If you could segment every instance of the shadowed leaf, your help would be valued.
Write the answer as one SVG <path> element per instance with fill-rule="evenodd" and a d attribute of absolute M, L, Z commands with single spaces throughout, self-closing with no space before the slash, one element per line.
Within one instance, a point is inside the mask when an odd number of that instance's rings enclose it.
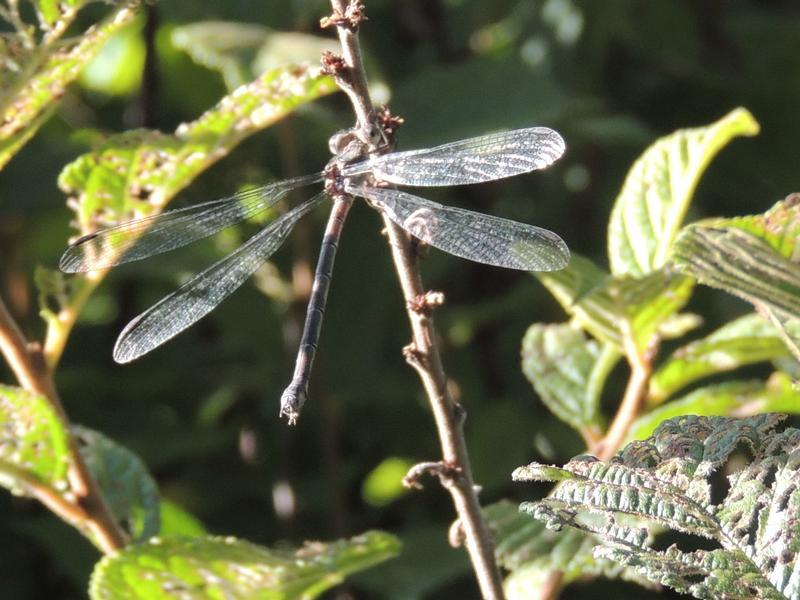
<path fill-rule="evenodd" d="M 117 522 L 128 532 L 134 541 L 145 540 L 157 534 L 160 528 L 160 509 L 158 488 L 141 459 L 129 450 L 98 432 L 86 428 L 74 426 L 73 432 L 85 462 L 101 489 Z"/>
<path fill-rule="evenodd" d="M 522 370 L 544 403 L 556 416 L 577 430 L 590 429 L 599 435 L 599 395 L 602 385 L 591 385 L 593 375 L 603 381 L 616 361 L 608 361 L 601 373 L 594 374 L 601 354 L 601 345 L 595 341 L 587 339 L 581 330 L 569 325 L 554 325 L 534 324 L 527 330 L 522 343 Z"/>

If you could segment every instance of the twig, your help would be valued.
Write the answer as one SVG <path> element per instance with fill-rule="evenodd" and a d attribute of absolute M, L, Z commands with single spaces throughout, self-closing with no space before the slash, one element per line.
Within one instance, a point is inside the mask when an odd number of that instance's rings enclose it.
<path fill-rule="evenodd" d="M 462 409 L 451 397 L 436 340 L 437 336 L 428 310 L 416 310 L 414 305 L 427 295 L 421 280 L 414 250 L 407 235 L 387 217 L 383 217 L 393 258 L 407 306 L 407 312 L 412 331 L 412 351 L 406 355 L 421 379 L 433 412 L 442 450 L 442 463 L 449 468 L 440 472 L 440 479 L 451 494 L 461 526 L 463 536 L 483 597 L 487 599 L 504 598 L 501 578 L 495 562 L 493 542 L 479 504 L 462 429 L 464 414 Z M 363 132 L 373 131 L 374 109 L 368 92 L 357 33 L 358 24 L 363 17 L 363 5 L 356 0 L 331 0 L 333 15 L 323 24 L 336 24 L 348 76 L 346 81 L 337 80 L 352 102 L 357 119 L 357 128 Z"/>
<path fill-rule="evenodd" d="M 76 495 L 75 513 L 65 509 L 62 503 L 55 502 L 42 486 L 31 488 L 37 497 L 58 515 L 79 527 L 87 529 L 105 554 L 111 553 L 124 547 L 127 541 L 126 536 L 114 519 L 104 497 L 84 461 L 74 438 L 70 435 L 70 464 L 68 475 L 71 491 Z M 69 433 L 69 421 L 53 384 L 52 378 L 39 344 L 28 343 L 0 298 L 0 350 L 23 388 L 46 398 L 57 413 Z M 76 521 L 82 512 L 84 519 Z"/>
<path fill-rule="evenodd" d="M 623 331 L 625 353 L 631 369 L 630 375 L 623 399 L 611 424 L 602 440 L 596 444 L 594 450 L 597 457 L 604 461 L 608 460 L 618 451 L 624 440 L 632 423 L 639 413 L 647 393 L 652 367 L 651 360 L 657 349 L 659 341 L 656 336 L 644 353 L 637 348 L 631 332 Z"/>

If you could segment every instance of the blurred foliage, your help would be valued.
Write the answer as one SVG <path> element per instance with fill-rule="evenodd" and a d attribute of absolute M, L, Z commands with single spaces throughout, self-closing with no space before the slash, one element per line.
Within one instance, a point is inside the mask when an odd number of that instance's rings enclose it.
<path fill-rule="evenodd" d="M 365 491 L 370 474 L 392 456 L 411 461 L 435 459 L 439 451 L 422 393 L 399 353 L 409 338 L 400 295 L 374 213 L 357 206 L 343 235 L 308 406 L 298 428 L 288 429 L 277 418 L 279 392 L 288 381 L 302 309 L 284 297 L 272 301 L 259 290 L 286 287 L 268 281 L 302 277 L 312 267 L 324 215 L 302 222 L 272 268 L 232 297 L 202 323 L 144 359 L 123 368 L 110 361 L 114 339 L 125 322 L 241 240 L 238 232 L 218 236 L 210 243 L 118 269 L 95 290 L 71 334 L 56 377 L 69 416 L 132 449 L 150 470 L 164 498 L 203 526 L 161 512 L 163 534 L 171 523 L 181 533 L 231 534 L 269 547 L 311 539 L 344 537 L 374 527 L 391 531 L 405 543 L 400 557 L 348 580 L 356 597 L 403 598 L 477 597 L 467 560 L 461 551 L 448 548 L 444 533 L 453 515 L 449 497 L 435 486 L 382 503 Z M 608 216 L 629 167 L 653 140 L 681 128 L 714 122 L 736 106 L 746 106 L 761 126 L 760 136 L 730 144 L 707 169 L 683 220 L 692 224 L 707 216 L 758 215 L 798 188 L 796 160 L 799 55 L 800 13 L 792 0 L 713 3 L 564 0 L 372 0 L 361 33 L 370 72 L 389 85 L 392 111 L 406 118 L 399 144 L 405 150 L 504 128 L 545 124 L 559 130 L 567 141 L 567 155 L 549 171 L 494 184 L 437 191 L 431 198 L 554 229 L 579 256 L 573 270 L 596 291 L 569 304 L 576 313 L 613 294 L 643 294 L 655 288 L 614 281 L 604 268 Z M 211 22 L 299 37 L 300 45 L 331 38 L 316 25 L 329 8 L 325 0 L 234 2 L 165 2 L 146 7 L 140 21 L 124 27 L 72 87 L 63 78 L 1 148 L 11 157 L 0 178 L 0 292 L 32 340 L 44 335 L 33 274 L 38 265 L 53 269 L 70 235 L 72 214 L 55 182 L 64 165 L 118 140 L 169 134 L 124 131 L 136 128 L 172 132 L 212 107 L 233 87 L 286 60 L 265 42 L 221 54 L 224 70 L 178 42 L 190 27 Z M 531 322 L 559 322 L 563 310 L 532 277 L 468 263 L 432 250 L 423 265 L 426 285 L 446 293 L 447 303 L 437 314 L 448 372 L 468 412 L 466 434 L 483 502 L 528 496 L 508 478 L 514 466 L 536 460 L 562 464 L 585 447 L 583 440 L 540 402 L 519 367 L 519 344 Z M 652 410 L 632 430 L 645 437 L 673 410 L 712 414 L 785 409 L 794 399 L 791 378 L 771 366 L 792 351 L 754 316 L 737 331 L 727 324 L 746 313 L 747 305 L 672 273 L 654 272 L 663 305 L 655 312 L 627 312 L 629 322 L 641 319 L 665 338 L 696 328 L 692 342 L 667 340 L 653 381 Z M 294 111 L 291 117 L 240 143 L 231 155 L 198 177 L 176 202 L 197 202 L 230 195 L 240 187 L 318 170 L 327 161 L 327 137 L 353 122 L 344 98 L 332 96 Z M 6 597 L 81 599 L 96 556 L 87 542 L 35 503 L 4 494 L 0 530 L 0 570 Z M 589 403 L 605 415 L 623 392 L 619 331 L 588 309 L 580 323 L 594 322 L 604 366 L 605 394 L 593 393 L 581 369 L 566 410 Z M 97 4 L 78 12 L 54 52 L 89 43 L 88 27 L 126 6 Z M 576 579 L 569 593 L 650 596 L 630 583 L 582 584 Z M 50 279 L 49 309 L 71 290 Z M 13 86 L 4 60 L 1 106 L 7 106 Z M 219 58 L 223 37 L 215 31 L 204 49 Z M 758 225 L 730 222 L 723 240 Z M 12 26 L 2 32 L 4 59 L 12 55 Z M 694 375 L 675 377 L 674 361 L 691 363 Z M 747 380 L 722 382 L 726 372 L 743 366 Z"/>

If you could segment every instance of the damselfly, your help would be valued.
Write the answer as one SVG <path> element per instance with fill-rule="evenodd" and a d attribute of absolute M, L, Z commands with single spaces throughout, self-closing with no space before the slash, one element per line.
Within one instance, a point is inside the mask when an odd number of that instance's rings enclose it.
<path fill-rule="evenodd" d="M 416 186 L 448 186 L 485 182 L 545 168 L 561 156 L 565 148 L 561 135 L 549 128 L 537 127 L 490 134 L 425 149 L 372 156 L 349 163 L 341 157 L 335 157 L 323 172 L 276 182 L 229 197 L 124 223 L 86 235 L 74 242 L 61 257 L 60 268 L 69 273 L 104 269 L 176 249 L 268 210 L 295 188 L 336 178 L 333 208 L 321 249 L 293 379 L 282 398 L 282 413 L 294 419 L 305 398 L 311 368 L 318 340 L 339 236 L 353 196 L 362 197 L 414 237 L 445 252 L 480 263 L 527 271 L 547 271 L 563 269 L 569 261 L 568 246 L 553 232 L 534 226 L 436 203 L 381 184 Z M 268 224 L 236 250 L 202 272 L 130 322 L 121 333 L 112 352 L 116 362 L 127 363 L 156 348 L 209 313 L 259 268 L 284 242 L 295 223 L 328 196 L 323 191 Z"/>

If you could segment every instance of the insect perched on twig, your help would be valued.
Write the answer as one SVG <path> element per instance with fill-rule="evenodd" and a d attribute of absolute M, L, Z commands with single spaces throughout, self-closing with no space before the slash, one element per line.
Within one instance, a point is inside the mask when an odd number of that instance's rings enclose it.
<path fill-rule="evenodd" d="M 320 253 L 294 375 L 282 397 L 281 412 L 294 421 L 305 399 L 310 372 L 319 336 L 333 264 L 342 225 L 355 195 L 361 197 L 417 239 L 448 253 L 485 264 L 527 271 L 547 271 L 563 269 L 569 262 L 569 249 L 557 234 L 539 227 L 439 204 L 385 185 L 444 186 L 480 183 L 546 168 L 563 154 L 565 146 L 560 134 L 548 128 L 536 127 L 490 134 L 441 145 L 434 148 L 352 158 L 344 151 L 334 157 L 323 172 L 276 182 L 226 198 L 131 221 L 83 236 L 72 244 L 61 257 L 60 268 L 67 273 L 104 269 L 176 249 L 268 210 L 293 189 L 325 181 L 327 189 L 275 219 L 228 256 L 215 263 L 130 322 L 121 333 L 112 352 L 116 362 L 127 363 L 156 348 L 208 314 L 261 266 L 284 242 L 296 222 L 330 195 L 335 200 Z"/>

